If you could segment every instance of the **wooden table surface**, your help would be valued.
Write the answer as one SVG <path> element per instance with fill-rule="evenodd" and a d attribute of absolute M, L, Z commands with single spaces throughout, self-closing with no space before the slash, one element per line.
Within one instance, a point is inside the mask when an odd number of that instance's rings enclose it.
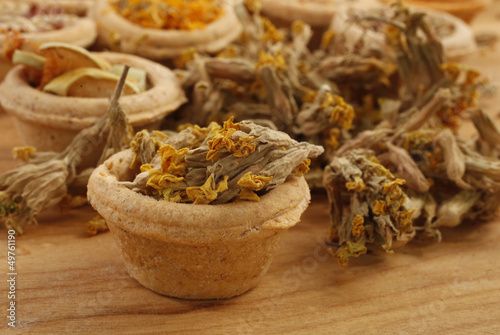
<path fill-rule="evenodd" d="M 0 270 L 3 274 L 0 286 L 0 332 L 11 334 L 72 334 L 76 333 L 115 334 L 163 333 L 168 334 L 415 334 L 500 334 L 500 215 L 489 222 L 465 225 L 452 229 L 443 229 L 443 243 L 425 245 L 413 243 L 391 255 L 381 253 L 371 254 L 353 260 L 347 268 L 341 270 L 325 250 L 324 243 L 328 228 L 328 207 L 325 195 L 314 195 L 311 205 L 303 216 L 302 222 L 289 231 L 268 273 L 258 287 L 239 297 L 222 301 L 186 301 L 158 295 L 144 288 L 127 274 L 110 232 L 88 238 L 85 232 L 85 223 L 96 214 L 88 207 L 62 213 L 56 208 L 41 215 L 39 225 L 26 227 L 25 234 L 16 238 L 16 309 L 17 327 L 13 329 L 7 326 L 6 310 L 8 306 L 7 265 L 7 231 L 0 227 Z M 0 173 L 16 165 L 9 154 L 12 146 L 21 145 L 10 117 L 2 113 L 0 117 Z M 500 84 L 500 50 L 489 50 L 465 60 L 490 76 L 493 83 Z M 475 30 L 500 31 L 492 23 L 500 16 L 500 6 L 496 6 L 476 20 Z M 500 96 L 484 99 L 484 106 L 499 122 Z"/>

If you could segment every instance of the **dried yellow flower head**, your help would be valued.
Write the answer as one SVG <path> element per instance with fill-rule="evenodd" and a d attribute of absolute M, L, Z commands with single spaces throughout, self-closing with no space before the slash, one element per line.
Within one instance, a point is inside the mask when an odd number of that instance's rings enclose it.
<path fill-rule="evenodd" d="M 16 147 L 12 149 L 12 155 L 15 159 L 19 159 L 25 162 L 29 161 L 29 160 L 33 155 L 33 153 L 37 150 L 33 147 L 28 147 Z"/>
<path fill-rule="evenodd" d="M 177 150 L 170 145 L 166 144 L 157 151 L 161 158 L 161 169 L 163 173 L 170 173 L 182 176 L 187 166 L 185 162 L 185 156 L 189 150 L 188 148 L 184 148 Z"/>
<path fill-rule="evenodd" d="M 213 122 L 205 128 L 191 125 L 183 125 L 179 133 L 168 138 L 151 161 L 142 165 L 133 182 L 125 181 L 120 183 L 138 192 L 171 202 L 189 202 L 195 204 L 221 204 L 236 200 L 260 201 L 260 195 L 287 181 L 295 175 L 301 175 L 309 170 L 310 159 L 318 156 L 324 151 L 321 147 L 293 140 L 287 134 L 247 121 L 236 123 L 232 117 L 220 126 Z"/>
<path fill-rule="evenodd" d="M 209 0 L 122 0 L 113 2 L 113 8 L 122 16 L 128 20 L 145 28 L 187 30 L 203 29 L 206 25 L 211 23 L 218 19 L 225 12 L 218 1 Z"/>
<path fill-rule="evenodd" d="M 358 215 L 355 216 L 352 222 L 352 227 L 353 225 L 352 231 L 352 235 L 357 237 L 361 235 L 361 234 L 364 230 L 365 229 L 363 223 L 364 225 L 364 218 L 363 216 L 358 214 Z"/>
<path fill-rule="evenodd" d="M 345 245 L 341 247 L 334 252 L 331 249 L 330 252 L 332 252 L 333 256 L 338 262 L 340 267 L 342 268 L 348 265 L 350 257 L 358 257 L 366 253 L 367 249 L 363 242 L 354 242 L 348 241 Z"/>
<path fill-rule="evenodd" d="M 211 140 L 207 142 L 207 144 L 210 150 L 207 155 L 207 159 L 214 161 L 218 158 L 218 154 L 220 150 L 224 148 L 230 152 L 232 152 L 235 157 L 244 157 L 249 155 L 255 151 L 255 143 L 252 143 L 253 137 L 251 136 L 241 136 L 236 143 L 232 138 L 232 137 L 237 130 L 239 130 L 239 123 L 233 123 L 234 118 L 230 118 L 228 121 L 224 122 L 223 129 L 218 132 Z"/>
<path fill-rule="evenodd" d="M 228 185 L 227 183 L 228 177 L 226 176 L 223 180 L 216 184 L 215 183 L 211 175 L 202 186 L 198 187 L 189 187 L 185 190 L 190 200 L 195 204 L 208 204 L 213 201 L 217 199 L 218 194 L 228 189 Z"/>

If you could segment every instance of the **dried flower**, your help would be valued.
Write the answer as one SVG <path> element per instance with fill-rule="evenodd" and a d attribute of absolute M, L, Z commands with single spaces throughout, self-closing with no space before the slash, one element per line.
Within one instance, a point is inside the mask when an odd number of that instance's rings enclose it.
<path fill-rule="evenodd" d="M 86 228 L 87 234 L 91 235 L 95 235 L 99 233 L 108 231 L 109 229 L 106 222 L 104 218 L 103 218 L 99 215 L 97 215 L 88 222 L 87 221 Z"/>
<path fill-rule="evenodd" d="M 223 12 L 221 5 L 217 1 L 211 0 L 188 0 L 184 1 L 172 0 L 120 0 L 113 3 L 114 9 L 127 20 L 146 28 L 188 30 L 201 29 L 221 16 Z"/>
<path fill-rule="evenodd" d="M 205 138 L 195 146 L 185 146 L 186 140 L 196 127 L 190 127 L 169 138 L 158 152 L 159 159 L 155 158 L 148 164 L 144 164 L 133 182 L 120 182 L 124 185 L 134 190 L 169 201 L 184 202 L 190 201 L 195 204 L 217 204 L 230 202 L 236 199 L 243 200 L 260 201 L 259 195 L 275 187 L 294 175 L 307 172 L 310 159 L 318 156 L 324 151 L 321 147 L 302 142 L 298 142 L 281 132 L 257 125 L 249 121 L 235 123 L 231 117 L 222 127 L 212 123 L 207 129 L 198 128 Z"/>

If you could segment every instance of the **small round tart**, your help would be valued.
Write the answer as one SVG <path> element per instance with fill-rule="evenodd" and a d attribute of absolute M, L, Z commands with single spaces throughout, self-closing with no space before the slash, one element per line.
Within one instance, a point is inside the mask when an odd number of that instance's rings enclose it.
<path fill-rule="evenodd" d="M 0 5 L 0 44 L 3 44 L 4 38 L 4 33 L 10 31 L 19 31 L 24 39 L 38 43 L 53 42 L 62 42 L 71 44 L 86 48 L 93 44 L 97 36 L 97 31 L 95 23 L 92 19 L 71 14 L 65 14 L 63 7 L 47 7 L 45 8 L 41 5 L 34 5 L 24 2 L 2 1 Z"/>
<path fill-rule="evenodd" d="M 380 50 L 388 56 L 390 52 L 385 41 L 385 31 L 387 24 L 382 22 L 368 21 L 361 21 L 359 24 L 353 23 L 353 18 L 367 16 L 379 17 L 389 19 L 393 11 L 389 6 L 381 4 L 374 4 L 367 6 L 362 6 L 342 7 L 332 21 L 330 28 L 343 37 L 342 41 L 347 47 L 352 48 L 356 46 L 361 40 L 365 50 L 374 49 Z M 442 43 L 445 54 L 448 59 L 454 60 L 477 51 L 477 47 L 472 30 L 464 21 L 450 14 L 425 8 L 417 7 L 409 7 L 413 11 L 423 12 L 427 15 L 426 19 L 429 26 L 434 35 Z"/>
<path fill-rule="evenodd" d="M 328 27 L 333 17 L 337 10 L 336 1 L 334 0 L 261 0 L 262 6 L 262 13 L 272 19 L 276 19 L 282 22 L 290 23 L 297 20 L 301 20 L 313 27 Z"/>
<path fill-rule="evenodd" d="M 492 3 L 492 0 L 437 0 L 439 1 L 431 0 L 403 0 L 403 3 L 409 5 L 413 6 L 430 8 L 430 9 L 447 12 L 451 14 L 460 18 L 466 22 L 470 22 L 479 12 L 483 11 L 486 7 Z M 393 0 L 378 0 L 385 2 L 396 2 Z"/>
<path fill-rule="evenodd" d="M 212 22 L 207 24 L 202 28 L 190 30 L 167 29 L 145 28 L 128 20 L 116 12 L 112 1 L 108 0 L 96 1 L 94 9 L 94 17 L 98 26 L 98 46 L 108 47 L 115 51 L 136 54 L 154 60 L 164 60 L 178 56 L 188 49 L 193 48 L 200 52 L 216 53 L 236 39 L 242 31 L 242 27 L 234 11 L 233 6 L 227 5 L 220 5 L 223 10 L 222 15 Z"/>
<path fill-rule="evenodd" d="M 45 7 L 58 7 L 63 8 L 65 13 L 78 15 L 79 16 L 85 16 L 93 5 L 95 0 L 16 0 L 19 2 L 23 2 L 27 3 L 31 5 L 37 5 Z"/>
<path fill-rule="evenodd" d="M 197 205 L 160 200 L 138 193 L 118 184 L 118 181 L 132 180 L 137 172 L 129 169 L 134 155 L 129 149 L 114 155 L 94 171 L 88 183 L 88 197 L 92 205 L 106 221 L 115 239 L 129 274 L 144 286 L 160 294 L 187 299 L 221 299 L 237 296 L 255 287 L 267 271 L 273 257 L 287 229 L 295 225 L 310 201 L 310 193 L 304 177 L 294 177 L 262 196 L 260 202 L 240 201 L 218 205 Z"/>
<path fill-rule="evenodd" d="M 109 99 L 104 97 L 100 98 L 91 98 L 60 96 L 44 92 L 30 86 L 23 65 L 18 65 L 11 70 L 0 85 L 0 103 L 5 111 L 15 116 L 15 121 L 21 136 L 26 145 L 32 145 L 41 150 L 63 151 L 79 131 L 94 124 L 109 108 Z M 133 67 L 145 70 L 150 88 L 142 93 L 123 96 L 120 99 L 120 105 L 134 127 L 147 127 L 159 122 L 186 101 L 185 95 L 174 73 L 169 69 L 157 63 L 132 55 L 112 53 L 95 53 L 113 64 L 128 64 Z"/>

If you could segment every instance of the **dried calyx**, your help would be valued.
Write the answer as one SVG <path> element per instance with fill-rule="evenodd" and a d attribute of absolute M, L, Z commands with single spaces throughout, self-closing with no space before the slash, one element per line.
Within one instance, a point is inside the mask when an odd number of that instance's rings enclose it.
<path fill-rule="evenodd" d="M 141 163 L 140 172 L 133 182 L 121 182 L 121 184 L 139 192 L 167 201 L 200 204 L 220 204 L 238 200 L 259 201 L 262 194 L 283 183 L 292 176 L 301 176 L 308 171 L 311 159 L 319 156 L 323 151 L 322 147 L 292 140 L 287 134 L 247 121 L 235 123 L 232 117 L 221 126 L 216 123 L 203 127 L 189 125 L 179 133 L 167 139 L 157 135 L 152 136 L 144 131 L 137 134 L 133 142 L 132 148 L 136 155 L 135 164 Z M 157 154 L 152 156 L 157 147 Z"/>

